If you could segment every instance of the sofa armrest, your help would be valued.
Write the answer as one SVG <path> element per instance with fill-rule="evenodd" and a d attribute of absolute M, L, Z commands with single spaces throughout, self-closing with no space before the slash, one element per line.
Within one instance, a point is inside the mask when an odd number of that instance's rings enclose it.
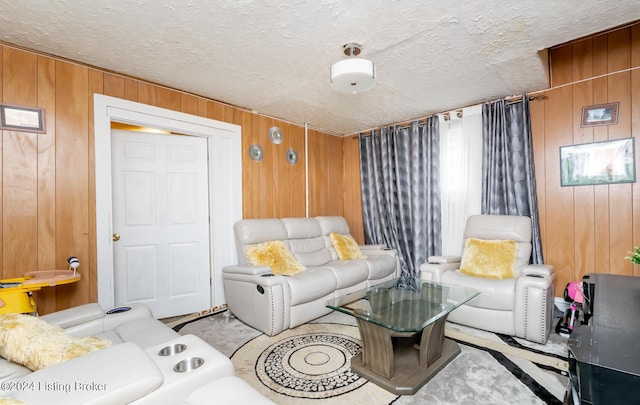
<path fill-rule="evenodd" d="M 223 273 L 228 274 L 251 275 L 259 275 L 268 273 L 272 273 L 271 267 L 267 266 L 257 266 L 245 264 L 238 264 L 236 265 L 230 265 L 223 267 Z"/>
<path fill-rule="evenodd" d="M 527 265 L 522 270 L 520 276 L 516 279 L 514 313 L 516 336 L 523 337 L 528 340 L 544 344 L 547 340 L 552 327 L 554 304 L 554 282 L 556 275 L 552 266 L 546 265 Z"/>
<path fill-rule="evenodd" d="M 359 248 L 364 251 L 371 250 L 381 250 L 388 249 L 386 245 L 382 244 L 367 244 L 365 245 L 359 245 Z"/>
<path fill-rule="evenodd" d="M 531 264 L 523 267 L 521 271 L 521 275 L 524 276 L 541 277 L 552 281 L 556 278 L 556 274 L 554 266 L 545 264 Z"/>
<path fill-rule="evenodd" d="M 275 275 L 271 272 L 269 267 L 265 267 L 241 265 L 228 266 L 223 269 L 223 281 L 226 300 L 230 312 L 250 326 L 261 331 L 270 336 L 276 335 L 289 327 L 290 309 L 290 289 L 286 276 Z M 265 269 L 254 273 L 251 268 Z"/>
<path fill-rule="evenodd" d="M 146 305 L 135 303 L 128 305 L 129 310 L 111 313 L 105 310 L 98 304 L 92 303 L 55 312 L 41 317 L 41 319 L 48 323 L 62 327 L 67 334 L 74 336 L 92 336 L 101 334 L 108 331 L 111 331 L 124 324 L 147 319 L 153 319 L 151 311 Z"/>
<path fill-rule="evenodd" d="M 103 318 L 105 315 L 103 308 L 99 305 L 95 303 L 91 303 L 74 307 L 49 314 L 41 316 L 40 319 L 50 324 L 59 326 L 64 329 L 74 326 Z"/>
<path fill-rule="evenodd" d="M 453 271 L 459 269 L 460 264 L 456 262 L 452 263 L 444 263 L 440 264 L 432 263 L 423 263 L 420 267 L 420 276 L 422 280 L 426 281 L 441 282 L 443 273 L 447 271 Z"/>
<path fill-rule="evenodd" d="M 397 256 L 397 250 L 395 249 L 387 248 L 381 245 L 380 246 L 382 247 L 372 247 L 365 249 L 361 249 L 362 253 L 367 256 L 386 255 Z"/>
<path fill-rule="evenodd" d="M 162 374 L 154 362 L 143 349 L 132 343 L 124 343 L 100 350 L 39 370 L 19 379 L 13 380 L 14 388 L 20 388 L 10 393 L 11 397 L 32 405 L 75 404 L 90 405 L 128 403 L 140 398 L 157 389 L 163 382 Z"/>
<path fill-rule="evenodd" d="M 460 263 L 461 261 L 461 257 L 459 256 L 430 256 L 428 259 L 428 263 L 436 264 L 455 263 Z"/>

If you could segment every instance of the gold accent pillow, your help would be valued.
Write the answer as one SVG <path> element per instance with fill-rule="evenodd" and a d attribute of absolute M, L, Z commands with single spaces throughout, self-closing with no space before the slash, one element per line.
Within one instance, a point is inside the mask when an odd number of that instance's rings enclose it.
<path fill-rule="evenodd" d="M 0 355 L 6 359 L 15 363 L 20 364 L 34 371 L 110 346 L 111 341 L 95 337 L 74 337 L 66 334 L 62 328 L 48 323 L 34 316 L 12 313 L 0 315 Z"/>
<path fill-rule="evenodd" d="M 295 257 L 287 247 L 283 241 L 270 241 L 249 246 L 245 251 L 245 255 L 250 265 L 269 266 L 274 274 L 281 275 L 293 275 L 305 270 L 305 268 Z"/>
<path fill-rule="evenodd" d="M 503 279 L 510 278 L 515 276 L 515 266 L 517 255 L 517 245 L 515 241 L 511 240 L 484 240 L 473 238 L 468 238 L 465 244 L 463 255 L 461 261 L 460 271 L 468 275 L 477 276 L 488 278 Z"/>
<path fill-rule="evenodd" d="M 330 238 L 336 251 L 338 255 L 340 260 L 363 259 L 367 258 L 367 256 L 363 254 L 354 238 L 350 235 L 343 235 L 336 233 L 330 233 Z"/>

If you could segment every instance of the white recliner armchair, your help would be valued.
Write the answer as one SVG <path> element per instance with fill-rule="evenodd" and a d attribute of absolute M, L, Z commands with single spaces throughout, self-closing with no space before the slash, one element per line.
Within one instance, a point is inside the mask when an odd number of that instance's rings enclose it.
<path fill-rule="evenodd" d="M 529 264 L 532 248 L 531 218 L 522 216 L 475 215 L 468 218 L 464 233 L 465 245 L 470 238 L 486 241 L 516 241 L 517 251 L 512 277 L 500 279 L 471 275 L 460 270 L 462 257 L 433 256 L 429 258 L 429 262 L 420 266 L 421 279 L 474 288 L 481 292 L 478 296 L 452 312 L 448 317 L 449 321 L 480 329 L 522 338 L 534 342 L 543 343 L 547 341 L 551 329 L 554 303 L 554 281 L 556 276 L 554 267 L 546 264 L 536 265 Z"/>

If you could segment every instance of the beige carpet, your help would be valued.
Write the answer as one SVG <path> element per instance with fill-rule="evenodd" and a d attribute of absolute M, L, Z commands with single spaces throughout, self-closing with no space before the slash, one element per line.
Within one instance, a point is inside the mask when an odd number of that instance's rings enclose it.
<path fill-rule="evenodd" d="M 511 341 L 497 335 L 448 323 L 446 331 L 447 336 L 459 342 L 463 352 L 414 395 L 398 397 L 361 378 L 349 369 L 350 359 L 360 348 L 359 334 L 352 318 L 343 314 L 333 313 L 308 324 L 284 332 L 274 337 L 269 337 L 244 324 L 226 312 L 177 326 L 181 334 L 196 334 L 232 359 L 237 374 L 267 397 L 279 404 L 343 404 L 347 403 L 366 404 L 475 404 L 480 403 L 503 404 L 561 404 L 567 380 L 563 369 L 567 360 L 562 358 L 567 342 L 554 336 L 547 345 L 538 345 L 520 341 Z"/>

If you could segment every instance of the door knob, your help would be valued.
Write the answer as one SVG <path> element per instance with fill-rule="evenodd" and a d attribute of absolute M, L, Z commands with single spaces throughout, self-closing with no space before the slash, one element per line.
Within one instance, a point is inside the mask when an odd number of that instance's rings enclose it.
<path fill-rule="evenodd" d="M 113 241 L 118 241 L 120 239 L 120 235 L 118 233 L 114 233 L 112 236 Z"/>

